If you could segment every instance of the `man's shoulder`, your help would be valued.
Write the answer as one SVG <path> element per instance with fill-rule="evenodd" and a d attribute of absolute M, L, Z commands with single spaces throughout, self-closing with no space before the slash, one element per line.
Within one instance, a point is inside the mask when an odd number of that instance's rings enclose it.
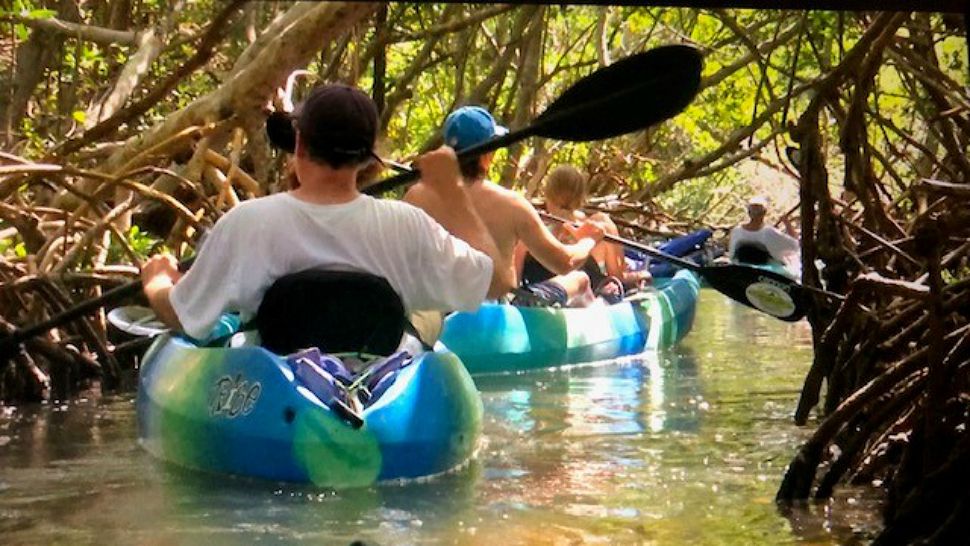
<path fill-rule="evenodd" d="M 235 215 L 239 216 L 259 213 L 269 209 L 285 207 L 291 198 L 284 192 L 246 200 L 241 202 L 230 210 L 226 215 Z"/>
<path fill-rule="evenodd" d="M 259 218 L 264 220 L 273 214 L 273 212 L 285 206 L 286 195 L 281 193 L 243 201 L 225 213 L 219 220 L 220 224 L 246 225 Z"/>
<path fill-rule="evenodd" d="M 483 187 L 483 190 L 488 192 L 492 197 L 496 203 L 509 210 L 526 210 L 533 208 L 531 204 L 521 193 L 504 187 L 495 183 L 488 183 L 488 185 Z"/>
<path fill-rule="evenodd" d="M 426 214 L 422 209 L 405 201 L 393 199 L 379 199 L 368 196 L 362 196 L 367 200 L 365 206 L 379 214 L 407 217 L 418 216 Z"/>

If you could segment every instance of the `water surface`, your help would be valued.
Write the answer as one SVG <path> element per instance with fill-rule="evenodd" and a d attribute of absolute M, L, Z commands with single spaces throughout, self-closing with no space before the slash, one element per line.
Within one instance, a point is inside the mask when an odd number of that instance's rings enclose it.
<path fill-rule="evenodd" d="M 800 386 L 811 360 L 810 332 L 804 323 L 784 324 L 732 303 L 718 293 L 704 289 L 694 329 L 681 346 L 667 353 L 571 369 L 478 378 L 485 405 L 484 443 L 477 458 L 457 472 L 421 483 L 395 484 L 338 492 L 306 487 L 190 473 L 155 461 L 137 446 L 133 395 L 4 410 L 0 418 L 0 544 L 68 544 L 348 544 L 356 540 L 369 544 L 848 544 L 868 542 L 879 529 L 878 504 L 872 491 L 844 490 L 831 502 L 800 507 L 785 517 L 772 501 L 786 465 L 810 431 L 791 424 Z"/>

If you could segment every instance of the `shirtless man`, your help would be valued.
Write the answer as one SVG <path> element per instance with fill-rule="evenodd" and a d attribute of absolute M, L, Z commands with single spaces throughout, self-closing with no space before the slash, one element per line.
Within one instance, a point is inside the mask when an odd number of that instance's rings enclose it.
<path fill-rule="evenodd" d="M 515 276 L 513 258 L 516 245 L 520 240 L 532 255 L 545 267 L 559 276 L 526 287 L 534 296 L 529 303 L 566 306 L 571 303 L 585 303 L 593 300 L 588 276 L 577 268 L 585 262 L 593 249 L 603 236 L 603 229 L 595 223 L 587 221 L 578 228 L 569 227 L 576 243 L 564 244 L 545 226 L 536 210 L 526 198 L 485 179 L 493 158 L 493 153 L 481 155 L 475 162 L 460 165 L 465 190 L 491 235 L 502 257 L 501 261 L 509 267 L 513 280 Z M 489 112 L 482 107 L 466 106 L 456 110 L 447 117 L 444 126 L 444 143 L 459 152 L 508 131 L 497 124 Z M 434 217 L 441 210 L 453 206 L 419 183 L 412 187 L 405 196 L 405 200 L 427 211 Z"/>

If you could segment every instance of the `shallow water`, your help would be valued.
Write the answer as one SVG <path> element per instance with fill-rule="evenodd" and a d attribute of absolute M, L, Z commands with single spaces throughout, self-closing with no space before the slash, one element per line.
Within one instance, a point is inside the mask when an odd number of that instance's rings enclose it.
<path fill-rule="evenodd" d="M 772 500 L 787 464 L 809 431 L 790 424 L 801 383 L 811 359 L 810 332 L 805 324 L 786 325 L 731 303 L 718 293 L 704 289 L 694 330 L 680 347 L 665 354 L 563 370 L 479 378 L 486 411 L 484 442 L 477 458 L 457 472 L 421 483 L 394 484 L 337 492 L 290 485 L 194 474 L 153 460 L 137 446 L 133 395 L 4 410 L 0 418 L 0 544 L 249 544 L 253 543 L 390 544 L 847 544 L 866 543 L 879 530 L 878 501 L 871 490 L 841 491 L 833 502 L 805 506 L 783 516 Z"/>

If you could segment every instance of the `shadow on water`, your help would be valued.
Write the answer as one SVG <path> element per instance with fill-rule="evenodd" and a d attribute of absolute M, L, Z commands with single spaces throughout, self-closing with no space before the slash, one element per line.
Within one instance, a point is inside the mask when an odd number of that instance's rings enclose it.
<path fill-rule="evenodd" d="M 878 504 L 866 490 L 842 491 L 832 502 L 796 507 L 780 513 L 772 498 L 790 457 L 811 431 L 792 426 L 791 419 L 801 383 L 811 359 L 810 332 L 804 325 L 775 322 L 705 289 L 693 333 L 676 350 L 597 365 L 477 378 L 485 406 L 484 441 L 476 460 L 455 472 L 426 481 L 341 491 L 201 474 L 155 461 L 137 446 L 132 395 L 29 408 L 5 409 L 0 417 L 0 535 L 2 544 L 72 543 L 219 544 L 285 543 L 382 545 L 426 543 L 490 544 L 795 544 L 839 544 L 863 542 L 878 528 Z"/>

